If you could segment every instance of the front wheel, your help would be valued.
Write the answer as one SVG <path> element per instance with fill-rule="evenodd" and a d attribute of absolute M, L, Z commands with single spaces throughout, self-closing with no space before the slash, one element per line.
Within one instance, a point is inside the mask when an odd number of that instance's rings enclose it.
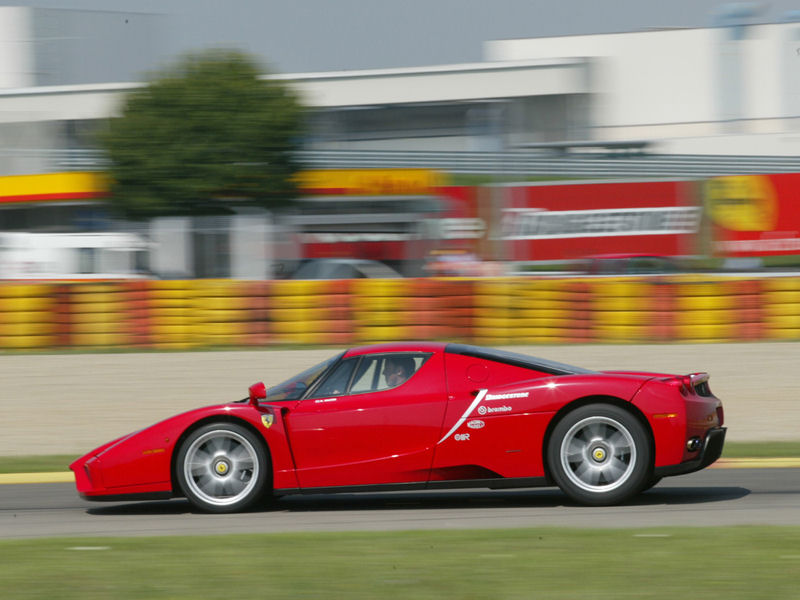
<path fill-rule="evenodd" d="M 650 447 L 645 429 L 635 416 L 616 406 L 605 404 L 593 404 L 576 409 L 565 416 L 555 427 L 548 444 L 548 464 L 552 477 L 564 493 L 574 500 L 586 505 L 607 505 L 620 503 L 641 492 L 647 483 L 652 459 Z"/>
<path fill-rule="evenodd" d="M 269 465 L 263 443 L 247 429 L 239 425 L 228 423 L 211 423 L 192 432 L 182 444 L 178 453 L 176 467 L 178 483 L 189 501 L 196 507 L 207 512 L 226 513 L 241 511 L 254 505 L 264 493 L 269 473 Z"/>

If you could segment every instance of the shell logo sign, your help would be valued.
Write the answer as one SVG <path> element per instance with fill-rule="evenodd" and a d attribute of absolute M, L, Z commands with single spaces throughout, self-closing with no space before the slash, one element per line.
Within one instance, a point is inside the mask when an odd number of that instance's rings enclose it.
<path fill-rule="evenodd" d="M 705 201 L 708 215 L 715 224 L 730 231 L 773 231 L 778 220 L 778 205 L 776 193 L 770 179 L 765 176 L 730 176 L 714 178 L 707 181 L 705 187 Z"/>
<path fill-rule="evenodd" d="M 0 177 L 0 204 L 24 203 L 29 202 L 48 202 L 103 199 L 109 197 L 109 179 L 105 174 L 93 172 L 70 172 L 33 175 L 24 175 Z"/>

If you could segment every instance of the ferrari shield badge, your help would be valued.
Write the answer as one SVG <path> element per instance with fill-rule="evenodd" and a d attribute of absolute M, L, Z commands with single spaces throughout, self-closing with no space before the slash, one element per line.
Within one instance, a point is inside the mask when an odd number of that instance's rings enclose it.
<path fill-rule="evenodd" d="M 263 414 L 261 417 L 262 424 L 263 424 L 265 428 L 269 428 L 272 426 L 274 419 L 274 415 L 270 413 L 271 414 Z"/>

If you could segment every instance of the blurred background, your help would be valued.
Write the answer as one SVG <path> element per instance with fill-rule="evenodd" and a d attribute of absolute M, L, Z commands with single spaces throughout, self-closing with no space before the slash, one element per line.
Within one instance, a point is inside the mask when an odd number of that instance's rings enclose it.
<path fill-rule="evenodd" d="M 599 341 L 722 341 L 800 338 L 800 14 L 790 2 L 724 4 L 717 2 L 531 2 L 310 0 L 293 2 L 94 1 L 14 2 L 0 7 L 0 348 L 237 346 L 276 343 L 333 344 L 413 338 L 456 338 L 485 343 Z"/>

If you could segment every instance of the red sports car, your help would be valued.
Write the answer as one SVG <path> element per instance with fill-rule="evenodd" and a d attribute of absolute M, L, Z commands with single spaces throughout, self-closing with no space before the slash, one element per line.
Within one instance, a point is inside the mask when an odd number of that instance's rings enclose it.
<path fill-rule="evenodd" d="M 190 411 L 103 445 L 71 464 L 79 493 L 88 500 L 150 499 L 184 496 L 197 508 L 215 513 L 246 510 L 266 495 L 480 487 L 503 488 L 556 485 L 574 501 L 591 505 L 618 504 L 655 485 L 662 477 L 692 472 L 708 466 L 721 455 L 725 434 L 722 404 L 710 391 L 707 374 L 676 375 L 621 371 L 593 371 L 516 353 L 468 345 L 424 342 L 373 345 L 347 350 L 271 389 L 259 383 L 250 387 L 249 398 Z"/>

